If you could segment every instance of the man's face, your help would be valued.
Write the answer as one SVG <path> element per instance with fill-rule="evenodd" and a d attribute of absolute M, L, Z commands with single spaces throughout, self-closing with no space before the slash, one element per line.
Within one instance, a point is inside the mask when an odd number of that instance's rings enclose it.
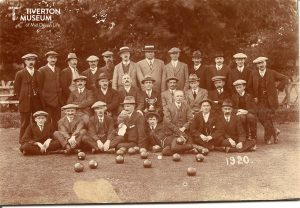
<path fill-rule="evenodd" d="M 92 68 L 96 68 L 98 64 L 98 61 L 89 61 L 88 63 L 91 69 Z"/>
<path fill-rule="evenodd" d="M 235 60 L 235 61 L 238 67 L 240 67 L 244 66 L 245 61 L 246 60 L 242 58 L 238 58 L 236 59 Z"/>
<path fill-rule="evenodd" d="M 215 83 L 214 84 L 217 89 L 222 89 L 224 87 L 225 83 L 225 81 L 221 80 L 217 80 L 213 82 Z"/>
<path fill-rule="evenodd" d="M 208 102 L 203 102 L 201 106 L 201 111 L 204 113 L 209 113 L 211 109 L 211 104 Z"/>
<path fill-rule="evenodd" d="M 67 109 L 66 108 L 65 113 L 68 117 L 73 117 L 75 115 L 76 111 L 76 109 Z"/>
<path fill-rule="evenodd" d="M 195 56 L 192 60 L 194 63 L 194 65 L 198 65 L 201 64 L 202 58 L 195 58 Z"/>
<path fill-rule="evenodd" d="M 44 125 L 47 119 L 45 116 L 36 116 L 35 119 L 34 119 L 38 126 L 39 125 Z"/>
<path fill-rule="evenodd" d="M 28 58 L 24 60 L 26 67 L 31 68 L 33 68 L 35 64 L 36 60 L 35 58 Z"/>
<path fill-rule="evenodd" d="M 49 55 L 47 58 L 48 63 L 51 65 L 55 65 L 57 61 L 57 56 Z"/>
<path fill-rule="evenodd" d="M 199 82 L 197 81 L 194 81 L 190 82 L 190 85 L 191 89 L 195 90 L 196 89 L 198 88 L 199 84 Z"/>
<path fill-rule="evenodd" d="M 109 62 L 112 63 L 113 61 L 113 56 L 104 56 L 103 58 L 106 64 Z"/>
<path fill-rule="evenodd" d="M 106 106 L 98 106 L 100 107 L 96 107 L 94 110 L 97 116 L 102 117 L 103 117 L 106 110 Z"/>
<path fill-rule="evenodd" d="M 168 83 L 168 88 L 172 90 L 175 90 L 177 85 L 177 81 L 175 80 L 169 80 Z"/>
<path fill-rule="evenodd" d="M 222 57 L 216 57 L 215 59 L 215 63 L 218 65 L 222 65 L 224 61 L 224 58 Z"/>
<path fill-rule="evenodd" d="M 266 62 L 264 61 L 257 63 L 257 66 L 259 70 L 264 71 L 266 68 Z"/>
<path fill-rule="evenodd" d="M 182 103 L 184 98 L 184 95 L 182 91 L 176 91 L 174 94 L 174 99 L 176 103 Z"/>
<path fill-rule="evenodd" d="M 178 59 L 180 55 L 179 53 L 171 53 L 170 55 L 171 59 L 175 61 L 178 60 Z"/>
<path fill-rule="evenodd" d="M 76 80 L 76 82 L 75 82 L 78 89 L 81 89 L 85 87 L 86 81 L 84 80 Z"/>
<path fill-rule="evenodd" d="M 243 84 L 239 84 L 241 85 L 235 85 L 235 88 L 238 93 L 241 94 L 245 91 L 246 86 Z"/>
<path fill-rule="evenodd" d="M 146 81 L 145 80 L 144 85 L 146 89 L 147 90 L 151 90 L 153 87 L 153 82 L 151 81 Z"/>
<path fill-rule="evenodd" d="M 68 62 L 70 66 L 75 68 L 77 66 L 78 62 L 78 60 L 76 59 L 70 59 Z"/>
<path fill-rule="evenodd" d="M 147 121 L 150 127 L 151 126 L 156 126 L 158 122 L 158 118 L 157 120 L 156 116 L 152 116 L 153 117 L 149 117 L 147 120 Z"/>
<path fill-rule="evenodd" d="M 145 57 L 148 59 L 152 60 L 153 59 L 155 54 L 154 51 L 149 51 L 145 52 Z"/>
<path fill-rule="evenodd" d="M 98 80 L 100 81 L 98 82 L 100 87 L 105 90 L 106 89 L 108 88 L 109 81 L 106 79 L 100 79 L 102 80 Z"/>
<path fill-rule="evenodd" d="M 136 104 L 124 104 L 124 110 L 129 114 L 130 114 L 134 111 L 135 105 Z"/>
<path fill-rule="evenodd" d="M 227 106 L 223 106 L 225 107 L 222 107 L 222 112 L 223 110 L 224 115 L 228 116 L 231 115 L 232 109 L 232 107 Z"/>
<path fill-rule="evenodd" d="M 124 86 L 131 86 L 132 81 L 131 80 L 130 76 L 126 74 L 122 77 L 122 82 Z"/>
<path fill-rule="evenodd" d="M 120 56 L 122 59 L 122 61 L 128 61 L 130 58 L 130 52 L 124 52 L 120 54 Z"/>

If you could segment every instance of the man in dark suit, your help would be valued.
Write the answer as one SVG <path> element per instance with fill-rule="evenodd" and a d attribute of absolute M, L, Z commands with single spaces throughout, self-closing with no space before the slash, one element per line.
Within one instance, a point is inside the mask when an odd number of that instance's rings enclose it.
<path fill-rule="evenodd" d="M 222 105 L 222 115 L 220 115 L 217 119 L 216 128 L 221 131 L 221 135 L 220 144 L 218 145 L 221 150 L 228 152 L 238 152 L 251 151 L 256 149 L 256 144 L 254 140 L 248 140 L 247 141 L 245 132 L 241 122 L 237 115 L 233 112 L 233 107 L 232 103 L 229 99 L 225 99 Z"/>
<path fill-rule="evenodd" d="M 19 101 L 19 108 L 21 125 L 20 129 L 19 140 L 22 138 L 25 131 L 30 122 L 33 113 L 39 110 L 42 108 L 38 81 L 39 72 L 34 69 L 34 66 L 36 61 L 37 55 L 33 54 L 27 54 L 22 57 L 25 63 L 25 68 L 17 72 L 15 76 L 14 85 L 14 91 Z"/>
<path fill-rule="evenodd" d="M 139 151 L 146 150 L 147 146 L 147 138 L 145 132 L 145 120 L 143 116 L 138 112 L 135 109 L 136 101 L 135 103 L 135 98 L 132 96 L 126 96 L 123 103 L 120 103 L 123 105 L 124 109 L 120 114 L 118 120 L 118 128 L 116 134 L 116 135 L 110 145 L 111 149 L 112 148 L 120 149 L 122 147 L 127 149 L 128 148 L 137 146 L 141 149 Z"/>
<path fill-rule="evenodd" d="M 57 61 L 57 57 L 58 55 L 59 54 L 54 51 L 50 51 L 45 54 L 48 64 L 44 66 L 39 69 L 39 88 L 41 93 L 41 97 L 43 108 L 45 111 L 49 113 L 49 118 L 51 121 L 53 126 L 57 131 L 57 123 L 60 118 L 61 113 L 60 109 L 64 101 L 63 100 L 62 93 L 62 89 L 60 85 L 60 69 L 56 66 L 55 65 Z"/>
<path fill-rule="evenodd" d="M 197 50 L 193 52 L 193 56 L 192 60 L 194 64 L 192 65 L 194 66 L 189 67 L 189 74 L 196 74 L 197 76 L 200 80 L 200 88 L 207 89 L 206 84 L 206 75 L 205 77 L 206 71 L 204 70 L 206 70 L 205 66 L 201 63 L 202 61 L 202 55 L 200 51 L 198 50 Z"/>
<path fill-rule="evenodd" d="M 47 119 L 48 113 L 43 111 L 38 111 L 33 114 L 34 122 L 31 123 L 27 128 L 20 142 L 21 145 L 20 150 L 21 151 L 23 155 L 34 155 L 45 154 L 49 152 L 57 150 L 61 148 L 61 146 L 58 140 L 54 140 L 53 137 L 53 132 L 54 130 L 52 126 L 51 122 L 47 122 Z"/>
<path fill-rule="evenodd" d="M 230 90 L 231 94 L 233 94 L 236 92 L 234 87 L 233 84 L 236 80 L 244 80 L 248 82 L 249 77 L 251 72 L 251 70 L 245 66 L 245 61 L 247 57 L 248 56 L 242 53 L 238 53 L 232 56 L 235 59 L 236 65 L 234 68 L 229 69 L 228 77 L 227 82 L 229 90 Z"/>
<path fill-rule="evenodd" d="M 100 152 L 110 152 L 110 146 L 112 139 L 113 141 L 114 133 L 114 123 L 112 117 L 109 116 L 105 114 L 107 107 L 106 103 L 105 103 L 101 101 L 96 101 L 92 106 L 93 111 L 94 110 L 95 114 L 91 117 L 90 117 L 88 125 L 88 131 L 86 135 L 83 137 L 90 137 L 94 141 L 92 147 L 93 145 L 92 151 L 93 153 Z"/>
<path fill-rule="evenodd" d="M 60 78 L 60 84 L 62 89 L 62 93 L 64 101 L 64 104 L 66 104 L 69 96 L 72 91 L 76 90 L 76 84 L 73 82 L 74 78 L 79 76 L 79 72 L 77 68 L 78 60 L 78 59 L 75 53 L 69 53 L 67 58 L 68 66 L 68 67 L 62 70 Z"/>
<path fill-rule="evenodd" d="M 172 76 L 170 78 L 169 76 L 166 80 L 168 88 L 167 90 L 162 92 L 161 95 L 162 104 L 163 110 L 165 109 L 167 105 L 174 103 L 174 92 L 176 91 L 178 79 L 176 77 Z"/>
<path fill-rule="evenodd" d="M 87 89 L 92 90 L 97 86 L 97 77 L 98 79 L 100 72 L 101 74 L 101 69 L 98 68 L 98 65 L 99 57 L 95 56 L 96 55 L 91 55 L 86 59 L 90 67 L 90 68 L 82 72 L 82 76 L 83 75 L 87 77 L 86 81 L 86 85 Z"/>
<path fill-rule="evenodd" d="M 257 65 L 258 70 L 253 70 L 250 76 L 247 88 L 254 98 L 257 104 L 258 109 L 257 114 L 259 120 L 263 126 L 265 131 L 264 138 L 266 144 L 271 144 L 271 137 L 273 136 L 275 145 L 279 140 L 278 135 L 279 131 L 274 126 L 272 118 L 273 115 L 278 106 L 277 88 L 282 91 L 285 86 L 289 82 L 287 77 L 273 70 L 266 68 L 266 61 L 269 60 L 265 57 L 259 57 L 252 62 Z M 280 82 L 276 89 L 276 81 Z"/>
<path fill-rule="evenodd" d="M 211 100 L 205 99 L 200 102 L 200 112 L 195 114 L 193 119 L 191 123 L 190 129 L 191 135 L 195 144 L 197 144 L 210 150 L 213 150 L 215 146 L 219 145 L 221 141 L 220 141 L 222 134 L 221 135 L 222 132 L 216 128 L 216 122 L 217 122 L 216 118 L 217 116 L 215 114 L 211 113 L 211 110 L 213 103 Z"/>
<path fill-rule="evenodd" d="M 65 116 L 60 119 L 58 123 L 58 131 L 55 131 L 53 135 L 55 139 L 59 141 L 61 145 L 64 150 L 64 154 L 68 155 L 75 152 L 75 153 L 79 152 L 79 148 L 81 148 L 81 145 L 84 144 L 90 148 L 93 148 L 93 141 L 91 138 L 87 137 L 82 137 L 86 134 L 86 130 L 84 128 L 84 122 L 80 116 L 76 115 L 76 110 L 78 106 L 74 104 L 68 104 L 62 107 L 63 112 L 64 110 Z"/>
<path fill-rule="evenodd" d="M 256 113 L 257 109 L 256 104 L 253 98 L 250 94 L 245 91 L 247 82 L 244 80 L 236 80 L 233 84 L 235 88 L 236 92 L 232 95 L 231 99 L 233 104 L 233 108 L 237 111 L 236 115 L 238 116 L 242 123 L 245 131 L 247 139 L 249 139 L 250 135 L 252 140 L 256 141 L 257 137 L 257 120 Z"/>
<path fill-rule="evenodd" d="M 106 103 L 106 114 L 114 118 L 115 121 L 118 115 L 118 110 L 120 102 L 120 97 L 119 93 L 115 90 L 109 87 L 109 80 L 106 74 L 102 72 L 98 78 L 97 77 L 98 86 L 94 91 L 95 100 L 97 101 L 101 101 L 105 103 Z"/>
<path fill-rule="evenodd" d="M 105 66 L 101 67 L 100 70 L 103 73 L 104 72 L 108 78 L 109 82 L 109 88 L 111 88 L 113 76 L 115 65 L 113 63 L 113 52 L 110 51 L 106 51 L 102 53 L 103 58 L 105 63 Z"/>
<path fill-rule="evenodd" d="M 208 99 L 212 100 L 214 103 L 213 108 L 213 112 L 220 113 L 221 111 L 221 107 L 223 100 L 230 98 L 230 94 L 224 86 L 225 86 L 225 81 L 226 77 L 222 76 L 216 76 L 212 78 L 212 82 L 214 83 L 215 89 L 208 91 Z"/>
<path fill-rule="evenodd" d="M 207 90 L 204 89 L 199 87 L 199 79 L 196 74 L 190 74 L 189 77 L 190 89 L 185 92 L 185 96 L 187 103 L 190 107 L 192 107 L 196 104 L 198 104 L 203 100 L 207 98 L 208 94 Z"/>

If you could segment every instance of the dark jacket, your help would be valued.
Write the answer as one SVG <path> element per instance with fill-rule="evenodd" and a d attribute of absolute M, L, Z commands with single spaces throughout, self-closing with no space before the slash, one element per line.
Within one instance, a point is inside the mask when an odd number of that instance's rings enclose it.
<path fill-rule="evenodd" d="M 257 109 L 256 103 L 255 102 L 253 98 L 250 94 L 246 93 L 244 94 L 246 106 L 247 107 L 243 110 L 246 110 L 251 113 L 254 114 L 256 113 Z M 231 99 L 233 104 L 233 108 L 235 109 L 239 109 L 239 99 L 240 95 L 236 93 L 232 95 Z"/>
<path fill-rule="evenodd" d="M 93 93 L 92 91 L 85 88 L 83 92 L 79 94 L 78 90 L 76 90 L 70 93 L 70 95 L 67 101 L 68 105 L 69 104 L 71 103 L 79 106 L 79 109 L 81 112 L 89 114 L 90 112 L 90 108 L 93 103 L 94 103 L 94 98 Z"/>
<path fill-rule="evenodd" d="M 51 124 L 50 122 L 46 122 L 43 127 L 43 131 L 41 131 L 37 124 L 34 122 L 30 124 L 29 125 L 20 141 L 21 146 L 22 145 L 25 143 L 33 143 L 38 142 L 43 143 L 49 138 L 53 138 L 53 135 L 54 129 Z"/>
<path fill-rule="evenodd" d="M 97 115 L 93 115 L 95 116 L 90 117 L 88 125 L 88 133 L 95 141 L 100 140 L 103 142 L 104 142 L 107 140 L 112 140 L 114 136 L 114 124 L 113 119 L 109 116 L 105 115 L 103 120 L 103 124 L 101 125 L 99 122 L 98 116 Z"/>
<path fill-rule="evenodd" d="M 101 101 L 106 103 L 107 105 L 107 111 L 113 114 L 113 115 L 117 115 L 118 114 L 118 110 L 120 103 L 121 99 L 119 94 L 118 91 L 115 90 L 109 87 L 105 96 L 99 87 L 93 90 L 95 91 L 93 92 L 95 99 L 95 101 Z"/>
<path fill-rule="evenodd" d="M 88 69 L 82 72 L 82 75 L 87 77 L 86 84 L 87 89 L 92 90 L 96 87 L 98 86 L 97 79 L 99 76 L 101 72 L 100 68 L 97 68 L 97 70 L 95 74 L 94 75 L 91 71 L 91 69 Z"/>

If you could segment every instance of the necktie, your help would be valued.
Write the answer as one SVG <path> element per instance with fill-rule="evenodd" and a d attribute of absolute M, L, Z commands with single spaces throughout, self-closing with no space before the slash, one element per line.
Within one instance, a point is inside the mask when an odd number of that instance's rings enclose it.
<path fill-rule="evenodd" d="M 172 89 L 171 91 L 171 95 L 174 96 L 174 93 Z"/>
<path fill-rule="evenodd" d="M 152 126 L 151 125 L 151 130 L 154 131 L 154 127 Z"/>
<path fill-rule="evenodd" d="M 222 89 L 218 89 L 219 94 L 221 94 L 222 93 Z"/>
<path fill-rule="evenodd" d="M 147 94 L 150 99 L 151 96 L 150 91 L 147 91 Z"/>
<path fill-rule="evenodd" d="M 174 62 L 172 62 L 173 67 L 176 68 L 176 63 Z"/>
<path fill-rule="evenodd" d="M 34 73 L 34 70 L 32 69 L 30 69 L 29 72 L 32 77 Z"/>
<path fill-rule="evenodd" d="M 193 95 L 194 99 L 195 99 L 197 95 L 196 91 L 193 91 Z"/>
<path fill-rule="evenodd" d="M 43 131 L 43 125 L 39 125 L 40 130 Z"/>
<path fill-rule="evenodd" d="M 150 69 L 152 72 L 153 66 L 153 64 L 151 60 L 149 62 Z"/>

